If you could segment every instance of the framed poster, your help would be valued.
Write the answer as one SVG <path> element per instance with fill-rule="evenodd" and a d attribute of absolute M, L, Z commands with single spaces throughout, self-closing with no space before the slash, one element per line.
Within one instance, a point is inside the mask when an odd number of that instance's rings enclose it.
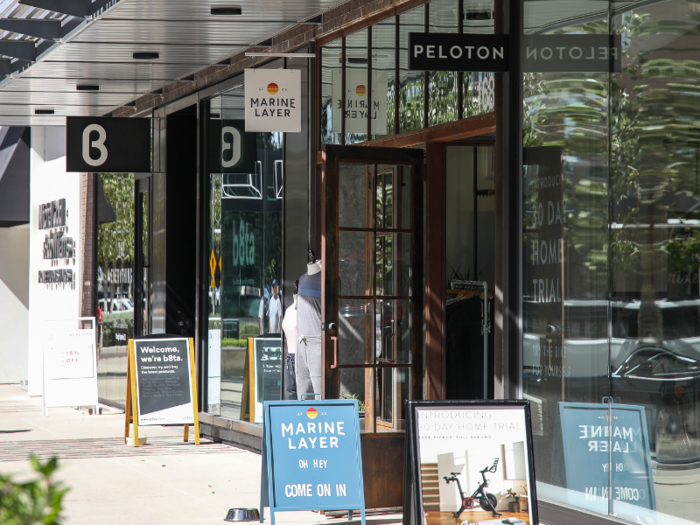
<path fill-rule="evenodd" d="M 503 523 L 536 525 L 538 521 L 529 401 L 408 401 L 405 496 L 404 524 L 429 525 L 453 520 L 463 524 Z"/>

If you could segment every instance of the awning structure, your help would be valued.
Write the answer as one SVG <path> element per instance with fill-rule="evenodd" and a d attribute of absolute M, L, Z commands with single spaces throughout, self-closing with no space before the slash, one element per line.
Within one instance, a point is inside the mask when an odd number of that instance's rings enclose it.
<path fill-rule="evenodd" d="M 163 87 L 176 81 L 191 82 L 196 71 L 221 61 L 228 63 L 228 58 L 254 45 L 267 46 L 272 36 L 337 4 L 336 0 L 178 0 L 0 0 L 0 126 L 64 125 L 66 116 L 102 116 L 149 93 L 160 94 Z"/>
<path fill-rule="evenodd" d="M 0 227 L 9 227 L 29 223 L 29 202 L 30 182 L 29 175 L 30 153 L 30 133 L 28 128 L 22 127 L 0 127 Z"/>

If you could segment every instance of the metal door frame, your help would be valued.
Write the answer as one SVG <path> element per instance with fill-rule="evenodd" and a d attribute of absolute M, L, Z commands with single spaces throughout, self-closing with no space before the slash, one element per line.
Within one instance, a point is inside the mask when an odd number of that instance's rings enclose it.
<path fill-rule="evenodd" d="M 322 256 L 323 260 L 322 275 L 322 316 L 323 394 L 327 400 L 339 397 L 339 369 L 364 367 L 368 368 L 399 367 L 388 363 L 375 363 L 371 365 L 334 365 L 337 336 L 339 298 L 337 293 L 330 292 L 338 290 L 339 270 L 337 264 L 329 264 L 331 259 L 337 261 L 339 242 L 339 163 L 408 165 L 412 167 L 411 190 L 411 293 L 411 367 L 411 383 L 408 394 L 411 399 L 423 399 L 423 327 L 422 319 L 424 304 L 423 271 L 424 262 L 423 243 L 423 211 L 424 151 L 420 149 L 404 149 L 352 146 L 324 145 L 322 149 Z"/>
<path fill-rule="evenodd" d="M 147 235 L 151 230 L 151 200 L 152 196 L 150 176 L 138 176 L 141 174 L 135 174 L 134 199 L 134 258 L 132 275 L 134 291 L 134 337 L 148 335 L 142 332 L 144 316 L 150 321 L 150 283 L 151 279 L 150 272 L 148 277 L 149 289 L 143 291 L 143 268 L 150 268 L 151 258 L 151 245 L 152 235 Z M 143 215 L 142 194 L 147 193 L 147 219 L 145 227 L 145 232 L 141 219 Z M 146 254 L 143 249 L 143 233 L 147 233 Z M 143 309 L 143 297 L 147 297 L 148 308 Z M 147 264 L 144 265 L 144 256 Z M 150 328 L 150 322 L 146 327 Z"/>

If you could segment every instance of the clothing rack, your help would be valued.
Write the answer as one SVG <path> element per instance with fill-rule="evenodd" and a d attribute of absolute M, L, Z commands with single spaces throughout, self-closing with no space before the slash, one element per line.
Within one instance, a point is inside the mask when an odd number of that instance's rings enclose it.
<path fill-rule="evenodd" d="M 488 299 L 488 283 L 483 281 L 452 280 L 450 283 L 450 290 L 483 290 L 483 296 L 482 325 L 483 347 L 483 399 L 488 399 L 488 334 L 492 331 L 489 320 Z"/>

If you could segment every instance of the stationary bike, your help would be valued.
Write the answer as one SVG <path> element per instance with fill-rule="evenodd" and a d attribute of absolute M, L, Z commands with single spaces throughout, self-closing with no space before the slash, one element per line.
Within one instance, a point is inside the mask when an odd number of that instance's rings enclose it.
<path fill-rule="evenodd" d="M 485 473 L 496 473 L 499 458 L 495 458 L 492 465 L 480 471 L 483 481 L 471 496 L 467 496 L 462 490 L 460 482 L 458 478 L 459 472 L 453 472 L 451 477 L 443 476 L 447 484 L 453 481 L 457 482 L 462 504 L 459 510 L 452 515 L 456 518 L 459 518 L 462 512 L 466 509 L 471 509 L 477 500 L 480 506 L 483 510 L 492 511 L 493 517 L 497 517 L 503 515 L 495 510 L 498 501 L 495 495 L 483 491 L 489 484 L 489 480 L 486 480 Z"/>

